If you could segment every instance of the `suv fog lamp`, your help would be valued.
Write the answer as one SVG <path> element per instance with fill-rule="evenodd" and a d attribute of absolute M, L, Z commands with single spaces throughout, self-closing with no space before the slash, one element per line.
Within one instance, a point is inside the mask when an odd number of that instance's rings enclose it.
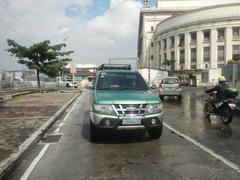
<path fill-rule="evenodd" d="M 156 119 L 152 119 L 151 122 L 152 125 L 156 125 L 157 124 L 157 120 Z"/>
<path fill-rule="evenodd" d="M 111 120 L 108 119 L 104 121 L 105 126 L 111 126 Z"/>

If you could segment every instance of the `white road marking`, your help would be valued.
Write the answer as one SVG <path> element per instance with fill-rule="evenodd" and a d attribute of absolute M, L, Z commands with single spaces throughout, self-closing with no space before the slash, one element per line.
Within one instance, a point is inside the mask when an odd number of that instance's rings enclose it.
<path fill-rule="evenodd" d="M 21 180 L 27 180 L 29 177 L 31 173 L 34 169 L 43 156 L 46 152 L 48 148 L 50 145 L 51 144 L 46 144 L 35 159 L 33 161 L 23 175 L 20 179 Z"/>
<path fill-rule="evenodd" d="M 80 96 L 75 103 L 71 109 L 67 114 L 63 120 L 63 122 L 67 122 L 66 121 L 70 115 L 73 110 L 74 108 L 75 110 L 75 106 L 76 107 L 78 102 L 79 102 L 81 96 Z"/>
<path fill-rule="evenodd" d="M 165 127 L 179 136 L 185 139 L 198 147 L 203 150 L 217 159 L 221 161 L 229 167 L 235 170 L 239 173 L 240 173 L 240 166 L 232 162 L 220 155 L 215 153 L 213 150 L 198 142 L 192 138 L 182 133 L 175 129 L 171 126 L 165 123 L 163 123 Z"/>
<path fill-rule="evenodd" d="M 51 144 L 46 144 L 40 152 L 35 158 L 27 169 L 24 173 L 20 179 L 21 180 L 27 180 L 38 163 L 44 155 L 49 147 L 50 145 Z M 67 114 L 64 118 L 63 121 L 66 121 L 69 117 L 71 113 L 76 106 L 79 101 L 81 96 L 80 96 L 72 107 L 70 111 L 69 110 Z M 55 131 L 54 133 L 58 133 L 60 129 L 63 125 L 63 123 L 60 123 L 58 127 Z"/>
<path fill-rule="evenodd" d="M 61 123 L 60 122 L 59 127 L 61 127 L 65 124 L 63 123 Z"/>

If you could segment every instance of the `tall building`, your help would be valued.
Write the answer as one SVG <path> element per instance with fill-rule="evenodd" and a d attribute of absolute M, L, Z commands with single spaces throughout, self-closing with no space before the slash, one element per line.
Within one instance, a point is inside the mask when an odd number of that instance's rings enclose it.
<path fill-rule="evenodd" d="M 158 0 L 155 7 L 151 8 L 144 6 L 140 11 L 140 15 L 138 41 L 138 49 L 139 67 L 142 68 L 167 69 L 170 63 L 174 71 L 182 71 L 190 73 L 201 82 L 212 82 L 221 72 L 219 68 L 234 56 L 235 59 L 238 55 L 238 45 L 239 23 L 240 17 L 238 11 L 240 0 L 183 0 L 179 1 L 175 0 Z M 209 42 L 204 41 L 208 36 Z M 193 70 L 199 73 L 192 73 Z"/>

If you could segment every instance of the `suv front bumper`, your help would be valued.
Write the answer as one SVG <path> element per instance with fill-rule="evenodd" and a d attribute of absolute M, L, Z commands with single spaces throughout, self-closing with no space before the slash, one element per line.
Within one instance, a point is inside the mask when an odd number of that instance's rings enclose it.
<path fill-rule="evenodd" d="M 90 112 L 90 119 L 96 128 L 108 130 L 147 130 L 157 128 L 161 126 L 162 126 L 162 113 L 150 115 L 147 115 L 141 116 L 141 124 L 122 125 L 122 121 L 123 117 L 119 116 L 111 116 L 99 114 L 92 112 Z M 111 125 L 107 126 L 105 125 L 105 121 L 108 120 L 111 122 Z M 152 120 L 155 119 L 155 123 L 153 125 Z"/>
<path fill-rule="evenodd" d="M 160 90 L 159 93 L 159 95 L 166 96 L 178 96 L 182 95 L 182 90 L 177 91 L 176 89 L 176 91 L 164 90 Z"/>

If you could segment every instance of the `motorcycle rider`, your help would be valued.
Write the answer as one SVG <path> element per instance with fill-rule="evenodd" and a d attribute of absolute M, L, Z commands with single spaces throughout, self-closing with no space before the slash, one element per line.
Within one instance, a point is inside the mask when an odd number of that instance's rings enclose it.
<path fill-rule="evenodd" d="M 224 99 L 225 97 L 225 92 L 227 88 L 228 88 L 230 87 L 226 84 L 226 80 L 224 76 L 220 76 L 218 79 L 219 84 L 212 88 L 208 90 L 205 90 L 205 93 L 210 93 L 215 91 L 217 92 L 215 98 L 212 99 L 208 102 L 208 106 L 211 113 L 212 112 L 214 108 L 214 103 L 218 102 Z"/>

